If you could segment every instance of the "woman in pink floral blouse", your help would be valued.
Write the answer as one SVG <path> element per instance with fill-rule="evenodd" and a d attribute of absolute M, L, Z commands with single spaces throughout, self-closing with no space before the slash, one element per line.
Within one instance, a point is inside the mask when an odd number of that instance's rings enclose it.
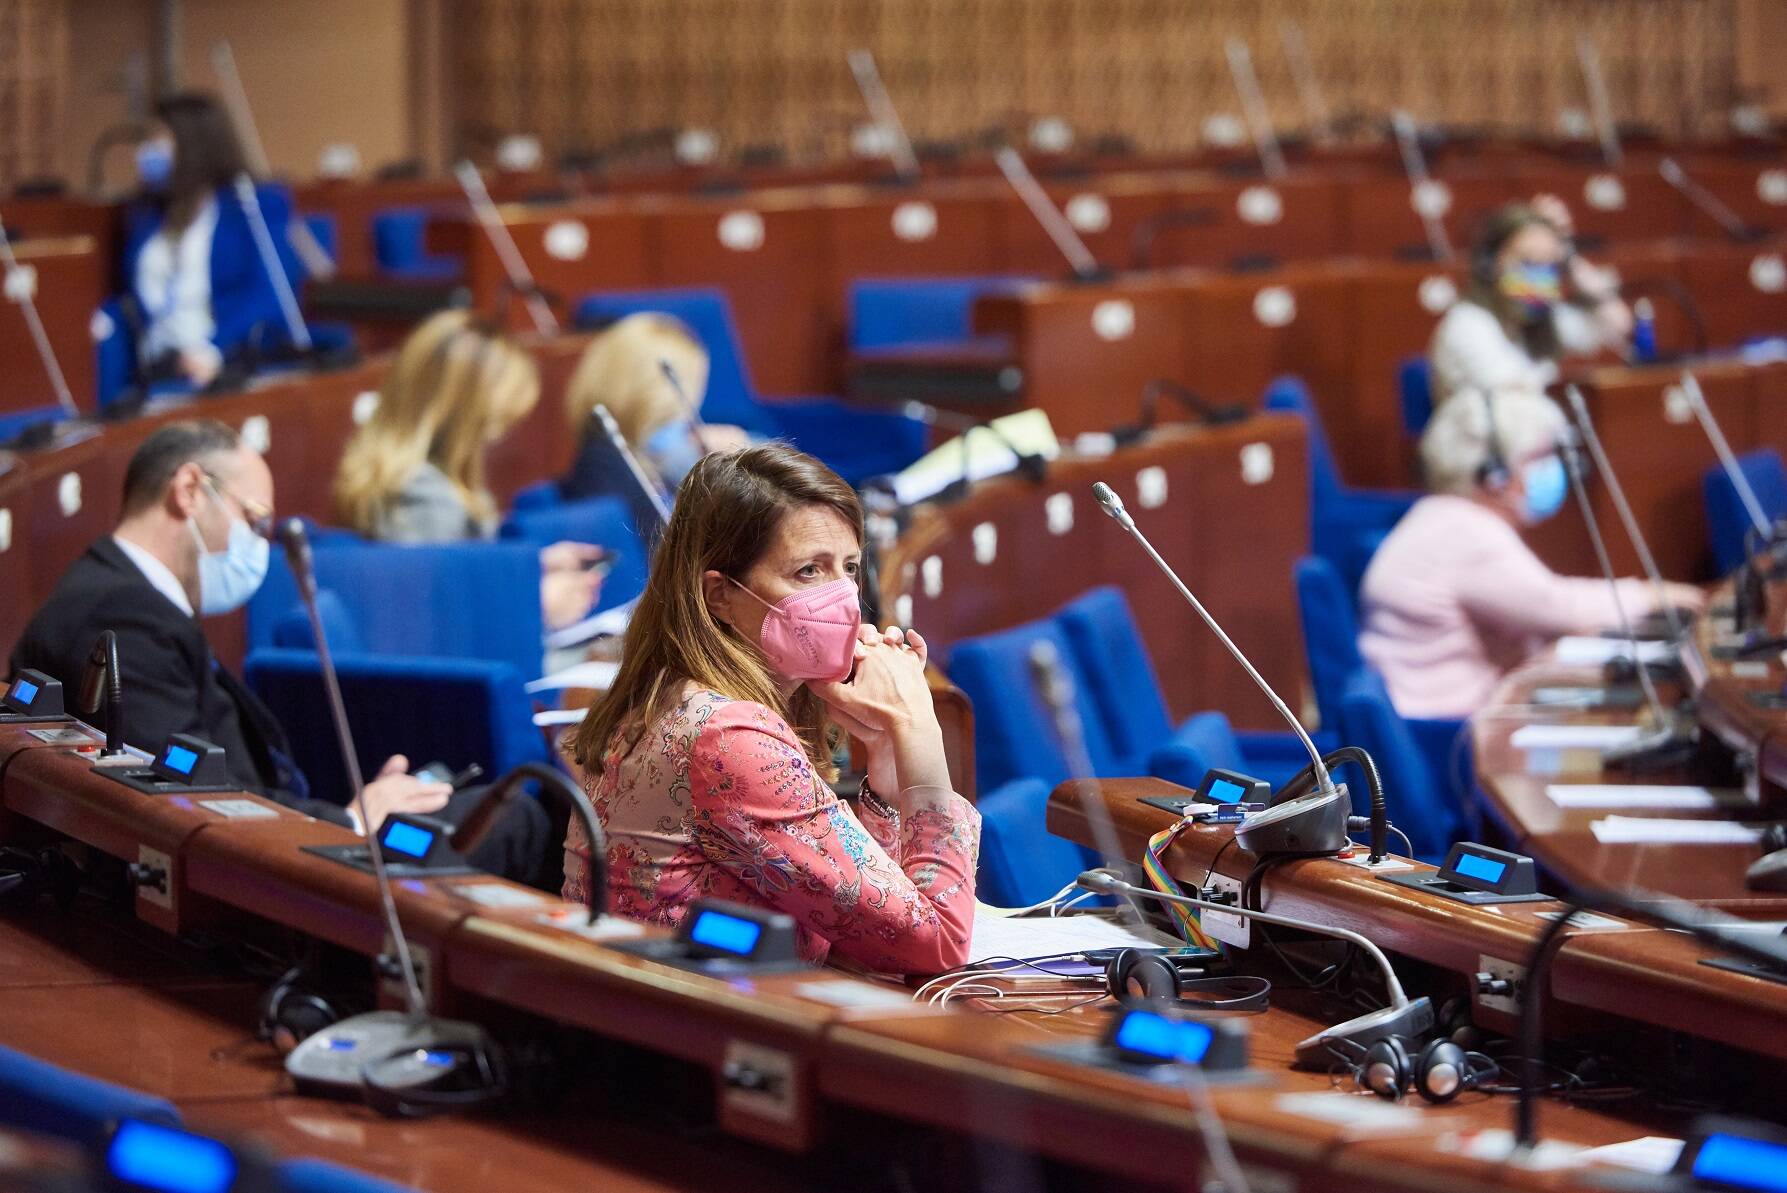
<path fill-rule="evenodd" d="M 855 493 L 819 461 L 784 445 L 771 444 L 705 456 L 685 479 L 626 636 L 620 673 L 581 726 L 572 747 L 607 835 L 608 905 L 634 919 L 674 927 L 693 900 L 711 896 L 769 907 L 796 918 L 803 956 L 817 962 L 832 954 L 886 973 L 934 973 L 968 960 L 980 818 L 950 786 L 940 731 L 924 676 L 925 644 L 919 636 L 862 625 L 857 593 L 863 518 Z M 853 807 L 831 791 L 832 752 L 845 731 L 865 747 L 869 772 Z M 566 842 L 566 898 L 581 901 L 590 872 L 588 841 L 575 823 Z"/>

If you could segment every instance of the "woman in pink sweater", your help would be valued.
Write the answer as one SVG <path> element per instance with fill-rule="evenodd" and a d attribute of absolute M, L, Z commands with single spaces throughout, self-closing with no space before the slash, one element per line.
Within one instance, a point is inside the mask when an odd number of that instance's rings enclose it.
<path fill-rule="evenodd" d="M 1431 494 L 1415 504 L 1378 550 L 1361 583 L 1361 653 L 1382 676 L 1399 713 L 1418 718 L 1465 718 L 1486 704 L 1494 687 L 1508 671 L 1561 636 L 1619 625 L 1613 591 L 1603 579 L 1558 576 L 1543 564 L 1522 538 L 1522 529 L 1555 515 L 1568 497 L 1568 479 L 1558 449 L 1565 432 L 1564 414 L 1550 399 L 1532 390 L 1465 390 L 1444 402 L 1422 439 L 1421 454 Z M 1655 610 L 1656 590 L 1642 580 L 1620 580 L 1619 601 L 1633 620 Z M 1667 583 L 1664 596 L 1676 606 L 1698 610 L 1705 597 L 1693 586 Z"/>

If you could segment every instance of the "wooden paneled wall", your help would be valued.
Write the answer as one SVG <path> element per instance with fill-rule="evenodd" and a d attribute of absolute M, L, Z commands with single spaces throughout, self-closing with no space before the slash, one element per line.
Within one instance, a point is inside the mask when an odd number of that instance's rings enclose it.
<path fill-rule="evenodd" d="M 64 0 L 0 0 L 0 187 L 8 187 L 18 181 L 55 174 L 60 164 L 60 134 L 63 115 L 63 84 L 68 56 L 68 21 Z"/>
<path fill-rule="evenodd" d="M 1209 115 L 1240 112 L 1224 47 L 1231 36 L 1248 42 L 1276 123 L 1291 128 L 1306 118 L 1287 62 L 1285 30 L 1300 28 L 1328 109 L 1339 115 L 1405 107 L 1420 119 L 1550 130 L 1563 110 L 1588 108 L 1575 42 L 1583 32 L 1600 51 L 1617 119 L 1648 122 L 1673 135 L 1717 132 L 1739 91 L 1740 28 L 1749 0 L 459 0 L 450 32 L 457 127 L 463 145 L 474 148 L 503 132 L 534 132 L 553 151 L 587 149 L 639 130 L 697 125 L 715 129 L 732 145 L 775 142 L 801 153 L 842 150 L 845 130 L 863 111 L 844 59 L 851 47 L 871 48 L 912 137 L 946 139 L 1043 114 L 1059 114 L 1084 135 L 1122 131 L 1149 151 L 1197 146 Z"/>

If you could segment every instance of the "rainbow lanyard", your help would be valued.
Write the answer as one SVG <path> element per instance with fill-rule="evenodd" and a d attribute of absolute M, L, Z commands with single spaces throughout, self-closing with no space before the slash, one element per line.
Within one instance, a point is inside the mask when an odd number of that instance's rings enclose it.
<path fill-rule="evenodd" d="M 1184 892 L 1168 872 L 1161 856 L 1190 822 L 1182 820 L 1150 837 L 1141 863 L 1151 886 L 1163 894 L 1183 896 Z M 1200 948 L 1221 951 L 1219 944 L 1202 929 L 1200 918 L 1194 909 L 1183 904 L 1168 902 L 1166 906 L 1180 934 L 1187 942 Z"/>

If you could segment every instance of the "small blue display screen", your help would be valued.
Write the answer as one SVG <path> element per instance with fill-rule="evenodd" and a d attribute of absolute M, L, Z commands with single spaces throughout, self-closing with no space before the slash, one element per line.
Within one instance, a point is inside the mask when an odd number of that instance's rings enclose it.
<path fill-rule="evenodd" d="M 702 911 L 696 918 L 690 932 L 690 939 L 693 943 L 738 956 L 748 956 L 756 946 L 762 930 L 761 925 L 750 920 L 713 911 Z"/>
<path fill-rule="evenodd" d="M 106 1154 L 109 1172 L 120 1181 L 131 1186 L 174 1193 L 226 1193 L 236 1180 L 237 1164 L 233 1154 L 222 1142 L 156 1124 L 127 1119 L 118 1126 Z"/>
<path fill-rule="evenodd" d="M 1455 872 L 1460 875 L 1490 884 L 1500 883 L 1507 870 L 1507 863 L 1462 851 L 1455 866 Z"/>
<path fill-rule="evenodd" d="M 188 748 L 171 744 L 166 748 L 163 758 L 164 767 L 177 773 L 190 776 L 198 760 L 198 753 Z"/>
<path fill-rule="evenodd" d="M 1124 1050 L 1165 1060 L 1196 1064 L 1203 1059 L 1213 1039 L 1213 1029 L 1207 1024 L 1171 1019 L 1148 1011 L 1134 1010 L 1127 1012 L 1114 1037 L 1114 1043 Z"/>
<path fill-rule="evenodd" d="M 1210 799 L 1223 803 L 1233 803 L 1239 801 L 1246 793 L 1246 789 L 1239 784 L 1229 780 L 1218 778 L 1212 781 L 1208 793 Z"/>
<path fill-rule="evenodd" d="M 434 841 L 434 834 L 419 826 L 400 821 L 387 821 L 381 840 L 386 849 L 417 859 L 425 857 Z"/>
<path fill-rule="evenodd" d="M 27 706 L 34 702 L 40 690 L 38 685 L 28 680 L 21 678 L 15 682 L 10 694 L 13 700 L 19 704 Z"/>
<path fill-rule="evenodd" d="M 1692 1174 L 1697 1180 L 1772 1193 L 1787 1191 L 1787 1145 L 1726 1134 L 1714 1134 L 1708 1136 L 1700 1146 L 1693 1160 Z"/>

